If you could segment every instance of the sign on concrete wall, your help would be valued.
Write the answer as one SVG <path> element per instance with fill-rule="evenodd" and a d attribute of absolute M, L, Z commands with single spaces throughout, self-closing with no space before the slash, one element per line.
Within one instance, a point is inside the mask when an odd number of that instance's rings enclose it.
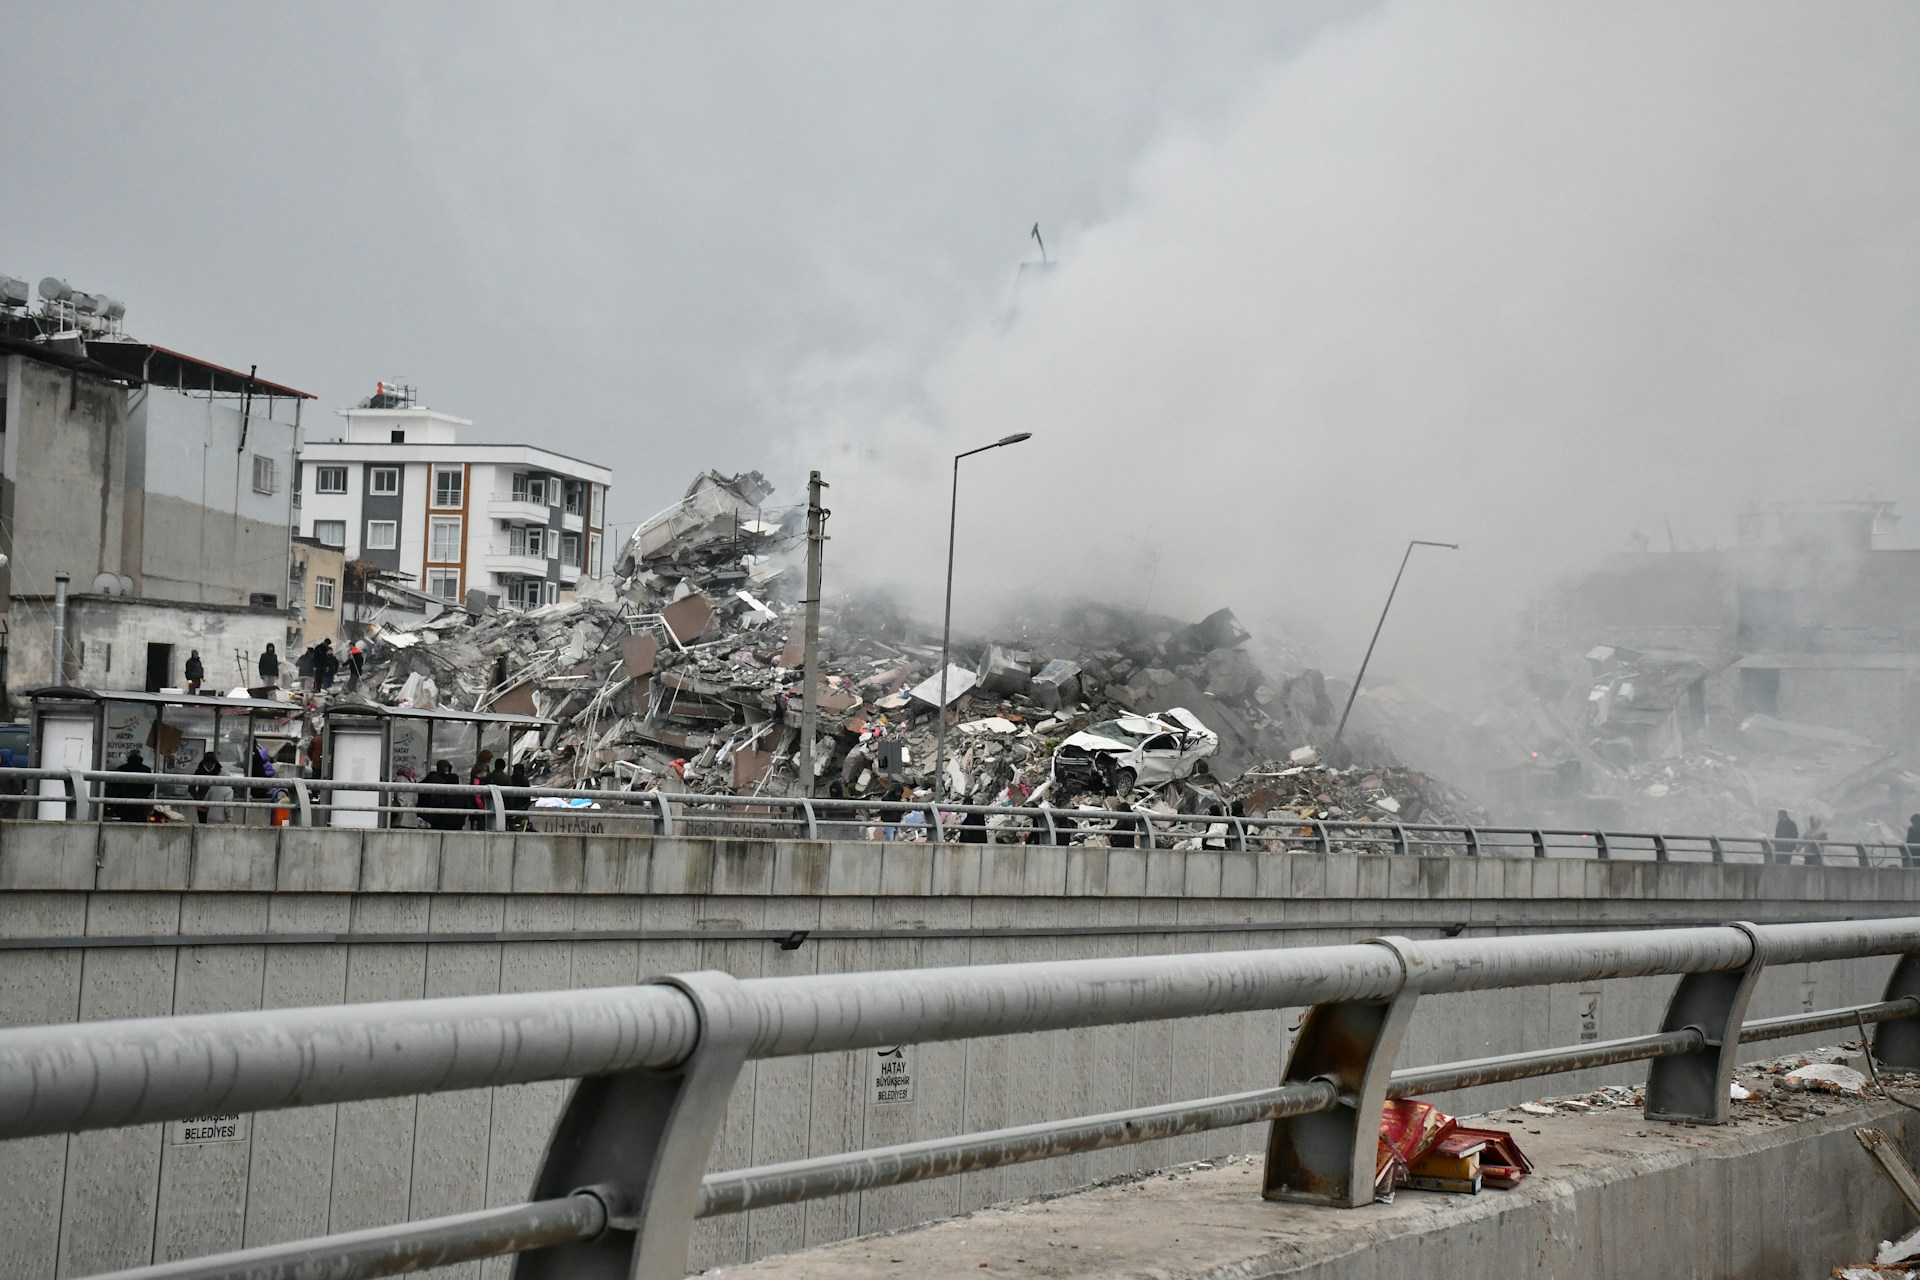
<path fill-rule="evenodd" d="M 1580 1018 L 1579 1043 L 1591 1043 L 1599 1041 L 1599 1010 L 1601 995 L 1600 989 L 1584 989 L 1579 992 L 1578 1004 Z"/>
<path fill-rule="evenodd" d="M 909 1103 L 913 1102 L 914 1046 L 897 1046 L 872 1051 L 868 1054 L 869 1064 L 869 1105 L 883 1105 Z"/>
<path fill-rule="evenodd" d="M 168 1126 L 168 1141 L 172 1146 L 190 1146 L 229 1142 L 244 1142 L 249 1138 L 250 1119 L 248 1115 L 225 1114 L 204 1116 L 182 1121 L 171 1122 Z"/>

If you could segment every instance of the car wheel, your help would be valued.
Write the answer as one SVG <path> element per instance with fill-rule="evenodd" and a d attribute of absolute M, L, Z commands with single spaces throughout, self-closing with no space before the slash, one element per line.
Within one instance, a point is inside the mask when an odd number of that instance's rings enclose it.
<path fill-rule="evenodd" d="M 1133 791 L 1137 784 L 1137 772 L 1131 768 L 1120 768 L 1114 776 L 1115 793 L 1124 795 Z"/>

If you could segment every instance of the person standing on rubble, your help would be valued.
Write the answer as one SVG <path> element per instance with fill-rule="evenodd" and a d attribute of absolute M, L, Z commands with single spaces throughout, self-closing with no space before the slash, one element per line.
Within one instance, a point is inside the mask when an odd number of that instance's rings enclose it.
<path fill-rule="evenodd" d="M 1777 819 L 1771 851 L 1775 858 L 1790 861 L 1797 847 L 1800 834 L 1799 828 L 1785 809 L 1779 809 L 1777 813 Z"/>
<path fill-rule="evenodd" d="M 346 662 L 348 676 L 347 691 L 352 692 L 357 691 L 357 686 L 364 672 L 364 655 L 358 643 L 354 642 L 349 647 Z"/>
<path fill-rule="evenodd" d="M 1920 812 L 1910 816 L 1910 823 L 1906 836 L 1906 861 L 1909 866 L 1920 864 Z"/>
<path fill-rule="evenodd" d="M 277 686 L 279 672 L 279 658 L 274 643 L 268 642 L 257 663 L 259 678 L 263 686 Z"/>
<path fill-rule="evenodd" d="M 198 694 L 205 677 L 204 665 L 197 648 L 191 650 L 183 669 L 186 685 L 186 691 L 190 694 Z"/>
<path fill-rule="evenodd" d="M 1138 817 L 1130 812 L 1124 799 L 1118 796 L 1108 796 L 1105 801 L 1106 807 L 1117 815 L 1109 833 L 1109 847 L 1130 849 L 1136 847 L 1136 837 L 1140 824 Z"/>
<path fill-rule="evenodd" d="M 144 822 L 150 820 L 155 789 L 151 782 L 115 782 L 107 783 L 105 791 L 108 800 L 143 801 L 147 803 L 111 804 L 107 807 L 108 817 L 112 820 L 127 822 Z M 153 771 L 146 765 L 139 748 L 129 751 L 123 763 L 113 773 L 149 775 Z"/>

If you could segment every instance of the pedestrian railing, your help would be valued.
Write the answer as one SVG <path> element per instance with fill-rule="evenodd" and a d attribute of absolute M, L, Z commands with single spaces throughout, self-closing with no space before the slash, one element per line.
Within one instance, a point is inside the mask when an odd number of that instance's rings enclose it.
<path fill-rule="evenodd" d="M 674 975 L 641 986 L 73 1024 L 0 1031 L 0 1139 L 578 1077 L 579 1082 L 553 1128 L 526 1203 L 116 1272 L 116 1280 L 381 1276 L 516 1253 L 515 1276 L 681 1280 L 694 1220 L 1204 1131 L 1270 1121 L 1262 1194 L 1269 1198 L 1352 1208 L 1373 1200 L 1377 1128 L 1387 1099 L 1647 1060 L 1646 1116 L 1693 1125 L 1725 1122 L 1737 1053 L 1750 1043 L 1873 1023 L 1872 1054 L 1891 1068 L 1920 1069 L 1920 918 L 1419 941 L 1394 936 L 1336 946 L 738 980 L 716 971 Z M 1280 1083 L 1272 1088 L 714 1173 L 706 1167 L 728 1098 L 745 1063 L 763 1058 L 1309 1006 Z M 1680 976 L 1659 1029 L 1633 1037 L 1395 1070 L 1412 1009 L 1423 996 L 1659 975 Z M 1764 966 L 1897 955 L 1882 1001 L 1746 1022 L 1746 1003 Z"/>
<path fill-rule="evenodd" d="M 813 840 L 911 840 L 1067 846 L 1091 841 L 1119 847 L 1232 851 L 1279 851 L 1747 863 L 1790 863 L 1920 867 L 1920 846 L 1880 841 L 1787 840 L 1750 836 L 1421 824 L 1298 815 L 1166 812 L 1143 805 L 1121 810 L 695 793 L 674 791 L 475 785 L 14 768 L 0 770 L 0 816 L 145 821 L 156 803 L 192 822 L 202 807 L 250 820 L 300 826 L 439 828 L 446 830 L 584 832 Z M 210 785 L 231 792 L 231 798 L 196 799 L 188 789 Z"/>

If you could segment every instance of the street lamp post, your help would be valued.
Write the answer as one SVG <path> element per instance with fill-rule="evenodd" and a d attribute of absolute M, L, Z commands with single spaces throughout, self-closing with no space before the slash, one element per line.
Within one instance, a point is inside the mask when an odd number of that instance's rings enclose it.
<path fill-rule="evenodd" d="M 1346 724 L 1396 592 L 1413 549 L 1417 546 L 1427 546 L 1458 550 L 1459 544 L 1420 540 L 1410 540 L 1390 591 L 1343 710 L 1332 745 L 1334 752 L 1340 747 Z"/>
<path fill-rule="evenodd" d="M 945 608 L 940 662 L 933 800 L 936 807 L 945 796 L 945 777 L 944 773 L 948 682 L 955 547 L 957 527 L 957 491 L 960 460 L 975 454 L 1023 442 L 1031 438 L 1031 432 L 1021 432 L 1004 437 L 996 442 L 954 455 L 950 513 L 949 548 L 945 592 Z"/>

